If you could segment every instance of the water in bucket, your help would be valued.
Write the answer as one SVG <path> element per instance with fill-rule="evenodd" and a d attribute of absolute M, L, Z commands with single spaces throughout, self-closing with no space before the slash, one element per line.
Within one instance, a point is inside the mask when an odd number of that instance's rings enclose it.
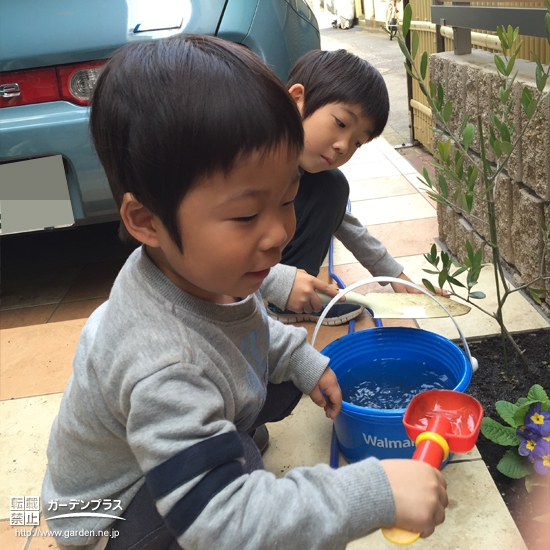
<path fill-rule="evenodd" d="M 374 409 L 405 409 L 414 396 L 424 391 L 435 389 L 452 389 L 452 385 L 448 374 L 429 366 L 424 362 L 396 359 L 392 359 L 391 363 L 383 360 L 360 366 L 355 370 L 357 380 L 349 373 L 340 384 L 344 401 L 360 407 L 366 407 Z M 385 373 L 390 369 L 397 369 L 403 374 L 398 379 Z M 363 372 L 374 373 L 368 379 L 364 379 Z"/>

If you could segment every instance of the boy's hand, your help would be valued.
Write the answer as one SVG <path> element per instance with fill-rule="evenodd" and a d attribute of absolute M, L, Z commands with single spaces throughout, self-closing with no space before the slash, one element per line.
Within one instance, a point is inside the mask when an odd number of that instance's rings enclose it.
<path fill-rule="evenodd" d="M 381 462 L 391 485 L 394 498 L 396 514 L 394 526 L 416 533 L 420 532 L 421 537 L 425 538 L 433 533 L 436 526 L 442 523 L 445 518 L 445 509 L 449 503 L 446 491 L 446 481 L 440 471 L 428 464 L 415 460 L 399 459 L 381 460 Z"/>
<path fill-rule="evenodd" d="M 421 291 L 409 286 L 402 284 L 392 282 L 391 285 L 395 293 L 409 293 L 420 294 Z M 440 295 L 444 297 L 448 297 L 449 295 L 448 291 L 441 289 L 437 287 L 434 287 L 437 295 Z M 414 283 L 403 271 L 397 278 L 410 282 Z M 422 284 L 417 285 L 426 288 Z"/>
<path fill-rule="evenodd" d="M 298 313 L 311 313 L 322 309 L 323 303 L 315 291 L 334 297 L 340 291 L 336 286 L 328 284 L 298 268 L 296 276 L 285 308 Z M 345 301 L 344 297 L 341 301 Z"/>
<path fill-rule="evenodd" d="M 319 380 L 318 385 L 310 392 L 310 397 L 315 404 L 324 408 L 327 417 L 333 419 L 339 414 L 342 404 L 342 397 L 341 390 L 334 372 L 328 366 Z"/>

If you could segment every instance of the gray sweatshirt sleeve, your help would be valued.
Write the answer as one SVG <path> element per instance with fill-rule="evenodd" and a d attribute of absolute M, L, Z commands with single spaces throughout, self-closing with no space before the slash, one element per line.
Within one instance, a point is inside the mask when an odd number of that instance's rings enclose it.
<path fill-rule="evenodd" d="M 269 381 L 276 384 L 290 380 L 304 393 L 309 395 L 318 382 L 329 363 L 329 358 L 319 353 L 307 342 L 307 329 L 287 325 L 268 317 L 270 338 L 269 359 Z"/>
<path fill-rule="evenodd" d="M 168 367 L 156 375 L 140 382 L 132 393 L 133 410 L 128 421 L 128 436 L 137 458 L 146 474 L 147 484 L 156 500 L 159 511 L 183 548 L 194 550 L 221 548 L 228 550 L 256 550 L 260 548 L 283 548 L 287 550 L 343 550 L 349 542 L 383 526 L 392 525 L 395 518 L 395 507 L 391 487 L 379 460 L 372 458 L 334 470 L 326 464 L 295 468 L 279 479 L 269 472 L 259 470 L 249 474 L 244 473 L 240 464 L 243 454 L 239 438 L 230 422 L 224 419 L 224 402 L 213 383 L 200 374 L 196 367 L 187 364 Z M 162 462 L 164 452 L 169 459 Z"/>
<path fill-rule="evenodd" d="M 397 277 L 403 272 L 404 268 L 389 253 L 386 248 L 380 241 L 370 234 L 367 228 L 362 225 L 360 221 L 349 212 L 346 212 L 343 220 L 335 235 L 347 249 L 351 251 L 355 257 L 364 267 L 370 271 L 373 276 L 382 276 Z"/>
<path fill-rule="evenodd" d="M 260 288 L 260 292 L 263 298 L 274 305 L 283 310 L 286 309 L 286 305 L 296 276 L 297 267 L 278 264 L 271 269 L 269 274 L 263 282 Z"/>

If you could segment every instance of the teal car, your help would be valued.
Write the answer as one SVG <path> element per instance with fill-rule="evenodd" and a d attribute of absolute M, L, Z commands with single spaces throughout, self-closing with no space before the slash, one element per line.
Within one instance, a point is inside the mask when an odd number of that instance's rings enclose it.
<path fill-rule="evenodd" d="M 197 33 L 216 36 L 245 45 L 260 56 L 284 82 L 295 60 L 308 51 L 320 47 L 319 28 L 306 0 L 0 0 L 0 233 L 5 234 L 56 228 L 114 220 L 119 217 L 107 181 L 91 143 L 88 130 L 89 102 L 95 81 L 108 57 L 118 48 L 128 43 L 154 40 L 180 33 Z"/>

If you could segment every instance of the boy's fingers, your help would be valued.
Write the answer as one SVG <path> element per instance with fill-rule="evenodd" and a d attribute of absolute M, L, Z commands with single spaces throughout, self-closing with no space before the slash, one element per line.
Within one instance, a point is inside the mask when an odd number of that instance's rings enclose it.
<path fill-rule="evenodd" d="M 321 407 L 324 407 L 326 403 L 325 398 L 319 389 L 317 385 L 311 392 L 310 395 L 311 400 L 317 405 Z"/>
<path fill-rule="evenodd" d="M 333 298 L 339 293 L 341 289 L 340 289 L 334 285 L 331 285 L 326 283 L 322 283 L 316 278 L 316 282 L 318 281 L 322 284 L 315 284 L 315 289 L 316 291 L 327 295 Z M 341 301 L 345 301 L 345 295 L 339 300 Z"/>
<path fill-rule="evenodd" d="M 339 413 L 341 409 L 342 403 L 342 398 L 341 391 L 339 386 L 335 386 L 326 389 L 324 395 L 324 396 L 327 401 L 325 408 L 325 410 L 330 418 L 335 418 Z"/>
<path fill-rule="evenodd" d="M 310 397 L 317 406 L 322 407 L 325 411 L 327 417 L 333 419 L 338 415 L 341 409 L 341 402 L 335 401 L 331 399 L 326 395 L 324 395 L 317 387 L 310 393 Z"/>
<path fill-rule="evenodd" d="M 341 406 L 337 406 L 331 402 L 327 402 L 325 407 L 324 407 L 326 414 L 327 417 L 331 419 L 335 419 L 338 415 L 341 409 Z"/>

